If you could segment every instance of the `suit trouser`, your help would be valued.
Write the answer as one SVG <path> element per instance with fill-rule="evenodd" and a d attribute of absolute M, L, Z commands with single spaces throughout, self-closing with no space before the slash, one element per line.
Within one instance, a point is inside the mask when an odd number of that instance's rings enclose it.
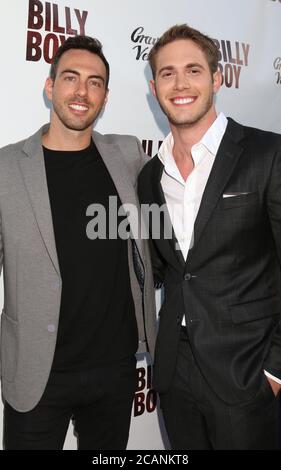
<path fill-rule="evenodd" d="M 170 388 L 167 393 L 160 395 L 161 406 L 167 431 L 172 449 L 191 450 L 213 449 L 228 450 L 245 450 L 278 449 L 278 415 L 279 399 L 275 397 L 268 381 L 263 373 L 261 388 L 253 400 L 234 406 L 226 405 L 212 390 L 202 375 L 194 359 L 187 336 L 186 329 L 182 327 L 178 351 L 176 371 Z"/>
<path fill-rule="evenodd" d="M 78 436 L 78 450 L 114 450 L 125 449 L 128 441 L 132 404 L 136 387 L 136 361 L 134 356 L 113 365 L 94 369 L 89 371 L 76 373 L 58 372 L 52 372 L 41 400 L 35 408 L 27 412 L 19 412 L 15 410 L 5 401 L 4 406 L 4 450 L 62 450 L 71 417 L 74 421 L 75 434 Z"/>

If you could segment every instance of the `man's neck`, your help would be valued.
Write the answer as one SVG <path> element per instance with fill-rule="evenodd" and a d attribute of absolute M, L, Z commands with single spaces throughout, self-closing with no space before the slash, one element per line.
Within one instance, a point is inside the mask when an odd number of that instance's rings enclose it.
<path fill-rule="evenodd" d="M 77 131 L 65 128 L 66 127 L 58 129 L 57 127 L 53 126 L 51 121 L 48 131 L 42 137 L 42 145 L 47 148 L 51 150 L 68 151 L 77 151 L 82 150 L 90 145 L 92 134 L 92 129 L 90 128 L 83 131 Z"/>
<path fill-rule="evenodd" d="M 201 120 L 196 123 L 190 125 L 182 126 L 175 126 L 172 124 L 170 124 L 174 142 L 173 154 L 176 161 L 183 160 L 189 157 L 191 158 L 191 149 L 194 145 L 200 141 L 216 119 L 217 116 L 215 110 L 207 116 L 204 116 Z"/>

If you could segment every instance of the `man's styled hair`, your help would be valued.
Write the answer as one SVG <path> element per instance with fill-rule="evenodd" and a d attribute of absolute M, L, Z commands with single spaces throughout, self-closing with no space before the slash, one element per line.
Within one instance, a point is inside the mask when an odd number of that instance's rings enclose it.
<path fill-rule="evenodd" d="M 106 70 L 106 80 L 105 87 L 107 90 L 108 86 L 110 73 L 110 69 L 109 64 L 104 55 L 102 49 L 102 44 L 98 39 L 83 35 L 78 35 L 69 37 L 58 49 L 53 59 L 50 70 L 50 77 L 54 82 L 56 77 L 58 65 L 60 59 L 65 52 L 72 49 L 77 49 L 86 50 L 92 53 L 97 55 L 103 62 L 105 66 Z"/>
<path fill-rule="evenodd" d="M 218 68 L 219 53 L 218 49 L 213 40 L 206 35 L 197 30 L 192 28 L 186 24 L 179 25 L 175 25 L 170 28 L 165 32 L 163 34 L 154 45 L 150 51 L 148 58 L 151 69 L 152 70 L 153 78 L 155 78 L 156 72 L 156 58 L 158 53 L 164 46 L 177 40 L 191 40 L 201 49 L 205 56 L 212 74 L 216 72 Z"/>

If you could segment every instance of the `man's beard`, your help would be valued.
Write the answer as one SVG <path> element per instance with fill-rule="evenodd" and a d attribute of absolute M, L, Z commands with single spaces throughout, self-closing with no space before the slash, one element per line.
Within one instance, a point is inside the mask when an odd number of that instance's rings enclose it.
<path fill-rule="evenodd" d="M 78 119 L 79 117 L 78 115 L 76 119 L 75 116 L 70 116 L 67 111 L 65 111 L 63 107 L 55 105 L 57 104 L 53 102 L 53 110 L 57 116 L 60 121 L 67 129 L 77 131 L 83 131 L 92 126 L 96 118 L 99 113 L 95 114 L 91 114 L 90 116 L 83 118 Z M 82 105 L 86 105 L 87 103 L 81 101 L 80 104 Z"/>
<path fill-rule="evenodd" d="M 202 105 L 202 109 L 198 110 L 195 114 L 189 117 L 185 116 L 177 116 L 176 113 L 174 115 L 167 107 L 161 103 L 159 99 L 158 100 L 160 106 L 163 112 L 166 116 L 170 124 L 171 124 L 176 127 L 188 127 L 197 123 L 206 115 L 211 108 L 213 104 L 213 94 L 210 94 L 207 101 Z"/>

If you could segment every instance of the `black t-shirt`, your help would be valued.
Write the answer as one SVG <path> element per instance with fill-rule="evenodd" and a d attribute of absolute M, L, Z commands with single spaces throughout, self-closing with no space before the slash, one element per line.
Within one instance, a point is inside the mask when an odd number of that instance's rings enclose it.
<path fill-rule="evenodd" d="M 62 279 L 62 292 L 59 325 L 53 367 L 54 371 L 74 371 L 85 370 L 112 363 L 135 353 L 138 345 L 137 328 L 129 276 L 127 245 L 129 241 L 119 238 L 108 239 L 108 219 L 109 197 L 117 197 L 117 211 L 121 203 L 114 184 L 93 141 L 88 148 L 80 151 L 55 151 L 43 148 L 56 245 Z M 106 212 L 106 238 L 89 239 L 86 233 L 86 227 L 93 217 L 86 215 L 87 207 L 94 203 L 103 206 Z M 119 223 L 124 217 L 120 216 Z"/>

